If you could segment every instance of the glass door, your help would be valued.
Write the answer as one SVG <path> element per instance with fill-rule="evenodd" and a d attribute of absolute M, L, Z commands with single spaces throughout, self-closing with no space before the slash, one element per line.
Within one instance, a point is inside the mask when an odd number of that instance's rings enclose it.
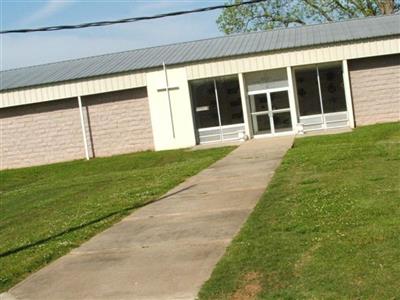
<path fill-rule="evenodd" d="M 292 130 L 292 125 L 291 118 L 289 101 L 288 90 L 284 90 L 280 91 L 273 91 L 269 92 L 269 95 L 271 103 L 272 121 L 273 129 L 274 133 L 286 132 Z"/>
<path fill-rule="evenodd" d="M 288 90 L 286 87 L 281 89 L 272 89 L 263 91 L 253 92 L 249 95 L 250 97 L 251 119 L 252 117 L 253 131 L 254 135 L 274 134 L 291 131 L 292 129 Z"/>
<path fill-rule="evenodd" d="M 250 95 L 252 124 L 253 124 L 253 131 L 254 135 L 266 134 L 270 134 L 271 132 L 270 112 L 267 93 L 258 94 Z"/>

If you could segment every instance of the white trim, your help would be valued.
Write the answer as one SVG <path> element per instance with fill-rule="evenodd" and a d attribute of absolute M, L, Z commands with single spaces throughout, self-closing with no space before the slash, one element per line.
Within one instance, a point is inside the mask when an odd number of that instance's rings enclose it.
<path fill-rule="evenodd" d="M 353 102 L 351 92 L 351 87 L 347 60 L 343 60 L 342 63 L 343 80 L 346 102 L 347 109 L 349 122 L 350 127 L 353 128 L 355 127 L 354 115 L 353 108 Z"/>
<path fill-rule="evenodd" d="M 326 131 L 328 132 L 333 129 L 340 129 L 347 128 L 350 126 L 346 125 L 342 125 L 344 126 L 338 126 L 328 127 L 324 129 L 322 128 L 309 129 L 305 131 L 305 134 L 309 133 L 307 132 L 318 131 Z"/>
<path fill-rule="evenodd" d="M 252 117 L 254 114 L 254 116 L 267 115 L 268 115 L 270 111 L 261 111 L 259 112 L 255 112 L 251 113 Z"/>
<path fill-rule="evenodd" d="M 205 138 L 217 136 L 219 137 L 222 135 L 218 133 L 218 134 L 204 135 L 199 138 Z"/>
<path fill-rule="evenodd" d="M 335 122 L 339 122 L 335 120 L 327 121 L 325 117 L 325 119 L 322 119 L 322 114 L 315 114 L 313 115 L 301 116 L 300 118 L 303 120 L 311 119 L 314 118 L 321 117 L 322 122 L 317 124 L 322 124 L 324 122 L 328 123 Z M 345 113 L 346 117 L 348 115 L 347 111 L 343 111 L 339 112 L 327 113 L 324 114 L 326 117 L 338 115 L 344 115 Z M 345 119 L 339 121 L 347 121 L 349 120 L 348 117 Z M 310 124 L 305 124 L 308 125 Z M 314 123 L 316 124 L 318 123 Z"/>
<path fill-rule="evenodd" d="M 299 116 L 300 120 L 303 119 L 309 119 L 318 117 L 322 117 L 322 115 L 320 114 L 315 114 L 313 115 Z"/>
<path fill-rule="evenodd" d="M 277 113 L 290 112 L 290 108 L 287 108 L 283 109 L 279 109 L 273 110 L 270 112 L 274 113 Z"/>
<path fill-rule="evenodd" d="M 241 139 L 239 138 L 231 138 L 227 139 L 229 138 L 225 138 L 224 137 L 223 142 L 229 141 L 227 142 L 232 141 L 241 141 Z"/>
<path fill-rule="evenodd" d="M 300 116 L 300 118 L 305 119 L 313 118 L 323 115 L 321 114 L 314 114 L 312 115 Z M 347 113 L 347 111 L 341 111 L 337 112 L 326 113 L 324 114 L 330 116 L 334 115 L 337 115 Z"/>
<path fill-rule="evenodd" d="M 303 126 L 308 126 L 321 125 L 321 126 L 325 123 L 321 122 L 316 122 L 312 123 L 308 123 L 306 124 L 302 123 Z"/>
<path fill-rule="evenodd" d="M 335 123 L 343 122 L 347 122 L 350 120 L 346 119 L 339 119 L 341 120 L 336 120 L 326 121 L 325 120 L 325 124 L 330 124 Z M 306 124 L 302 123 L 303 126 L 307 126 L 322 125 L 324 124 L 323 122 L 315 122 L 313 123 L 308 123 Z"/>
<path fill-rule="evenodd" d="M 275 133 L 275 127 L 273 117 L 272 108 L 271 93 L 270 91 L 268 92 L 267 93 L 268 111 L 269 120 L 270 124 L 270 127 L 271 133 Z"/>
<path fill-rule="evenodd" d="M 348 124 L 340 126 L 335 126 L 329 127 L 326 129 L 327 131 L 331 129 L 346 128 L 350 127 L 348 125 Z"/>
<path fill-rule="evenodd" d="M 236 139 L 237 138 L 232 138 L 230 139 L 225 139 L 222 141 L 218 140 L 212 141 L 205 141 L 200 143 L 200 145 L 209 144 L 214 144 L 233 141 L 242 142 L 244 141 L 238 138 Z"/>
<path fill-rule="evenodd" d="M 239 134 L 239 133 L 243 132 L 242 130 L 238 130 L 236 131 L 235 131 L 223 133 L 223 137 L 225 135 Z M 216 136 L 220 136 L 220 134 L 212 134 L 208 135 L 204 135 L 199 138 L 204 138 Z M 223 138 L 223 140 L 227 140 L 224 137 Z"/>
<path fill-rule="evenodd" d="M 290 66 L 286 68 L 287 70 L 288 89 L 289 97 L 289 105 L 291 116 L 292 127 L 293 129 L 297 128 L 298 123 L 296 107 L 296 102 L 294 90 L 294 84 L 293 80 L 294 80 L 292 72 L 292 68 Z"/>
<path fill-rule="evenodd" d="M 326 124 L 336 123 L 343 122 L 348 122 L 349 121 L 347 117 L 346 119 L 342 119 L 336 120 L 326 121 Z"/>
<path fill-rule="evenodd" d="M 285 91 L 287 91 L 290 89 L 287 87 L 282 87 L 278 88 L 273 88 L 260 90 L 252 91 L 248 93 L 249 96 L 254 95 L 270 93 Z"/>
<path fill-rule="evenodd" d="M 89 160 L 89 155 L 87 142 L 85 125 L 84 123 L 83 110 L 82 105 L 81 96 L 79 96 L 77 97 L 78 101 L 80 116 L 81 126 L 82 130 L 83 140 L 84 145 L 85 153 L 86 160 Z"/>
<path fill-rule="evenodd" d="M 223 128 L 221 129 L 232 128 L 238 126 L 243 126 L 246 124 L 242 123 L 238 123 L 236 124 L 225 125 L 219 126 L 209 127 L 203 128 L 199 128 L 198 131 L 200 132 L 209 130 L 213 130 Z"/>
<path fill-rule="evenodd" d="M 245 80 L 243 73 L 239 73 L 238 75 L 240 92 L 242 107 L 242 111 L 245 128 L 245 134 L 249 137 L 253 136 L 252 135 L 251 130 L 251 126 L 249 110 L 247 98 L 247 91 L 246 87 Z"/>

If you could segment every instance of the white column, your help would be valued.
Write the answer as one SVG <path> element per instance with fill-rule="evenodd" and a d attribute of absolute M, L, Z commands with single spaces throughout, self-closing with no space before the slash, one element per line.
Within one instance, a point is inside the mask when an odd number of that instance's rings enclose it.
<path fill-rule="evenodd" d="M 83 112 L 81 97 L 82 96 L 78 96 L 78 102 L 80 114 L 80 118 L 82 131 L 84 145 L 86 160 L 89 160 L 88 146 L 87 143 L 86 133 L 84 121 Z"/>
<path fill-rule="evenodd" d="M 297 113 L 295 96 L 294 91 L 294 87 L 293 80 L 292 71 L 291 67 L 287 67 L 287 68 L 288 88 L 290 109 L 292 125 L 293 126 L 293 130 L 296 131 L 296 129 L 298 122 Z"/>
<path fill-rule="evenodd" d="M 243 73 L 239 73 L 238 75 L 240 91 L 242 107 L 243 116 L 245 127 L 245 133 L 249 138 L 252 137 L 251 130 L 250 120 L 249 115 L 247 99 L 247 89 L 246 89 L 244 77 Z"/>
<path fill-rule="evenodd" d="M 343 60 L 342 63 L 343 78 L 345 95 L 346 101 L 347 110 L 349 122 L 350 127 L 353 128 L 355 127 L 352 96 L 351 91 L 350 80 L 347 60 Z"/>

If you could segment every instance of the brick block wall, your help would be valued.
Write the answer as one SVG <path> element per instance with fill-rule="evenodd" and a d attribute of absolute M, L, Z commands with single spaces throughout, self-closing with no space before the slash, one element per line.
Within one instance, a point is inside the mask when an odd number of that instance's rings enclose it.
<path fill-rule="evenodd" d="M 349 69 L 355 118 L 356 125 L 364 125 L 387 122 L 400 121 L 400 55 L 391 55 L 389 56 L 384 56 L 353 60 L 349 61 Z"/>
<path fill-rule="evenodd" d="M 141 89 L 127 90 L 96 95 L 87 96 L 82 99 L 84 108 L 86 109 L 87 134 L 90 151 L 93 156 L 106 156 L 154 149 L 149 107 L 146 89 Z"/>
<path fill-rule="evenodd" d="M 78 103 L 76 98 L 26 105 L 0 109 L 0 123 L 1 139 L 0 152 L 1 156 L 0 169 L 14 168 L 46 164 L 77 159 L 83 159 L 85 156 Z M 89 96 L 82 98 L 86 131 L 89 148 L 90 156 L 104 156 L 154 149 L 149 108 L 145 87 L 142 89 L 127 90 Z"/>
<path fill-rule="evenodd" d="M 1 150 L 1 158 L 0 165 L 2 169 L 30 166 L 84 158 L 84 152 L 83 143 L 77 99 L 66 99 L 61 100 L 21 106 L 0 109 Z"/>

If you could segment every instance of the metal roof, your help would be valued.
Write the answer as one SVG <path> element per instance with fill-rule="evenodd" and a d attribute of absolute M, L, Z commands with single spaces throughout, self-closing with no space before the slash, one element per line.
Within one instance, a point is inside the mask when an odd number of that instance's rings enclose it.
<path fill-rule="evenodd" d="M 1 84 L 0 90 L 5 90 L 53 83 L 117 73 L 147 69 L 161 66 L 163 61 L 168 65 L 185 63 L 272 51 L 309 46 L 313 46 L 341 42 L 346 42 L 364 39 L 400 35 L 400 15 L 386 16 L 362 18 L 344 21 L 265 31 L 232 35 L 202 40 L 174 44 L 95 56 L 9 70 L 0 72 Z"/>

